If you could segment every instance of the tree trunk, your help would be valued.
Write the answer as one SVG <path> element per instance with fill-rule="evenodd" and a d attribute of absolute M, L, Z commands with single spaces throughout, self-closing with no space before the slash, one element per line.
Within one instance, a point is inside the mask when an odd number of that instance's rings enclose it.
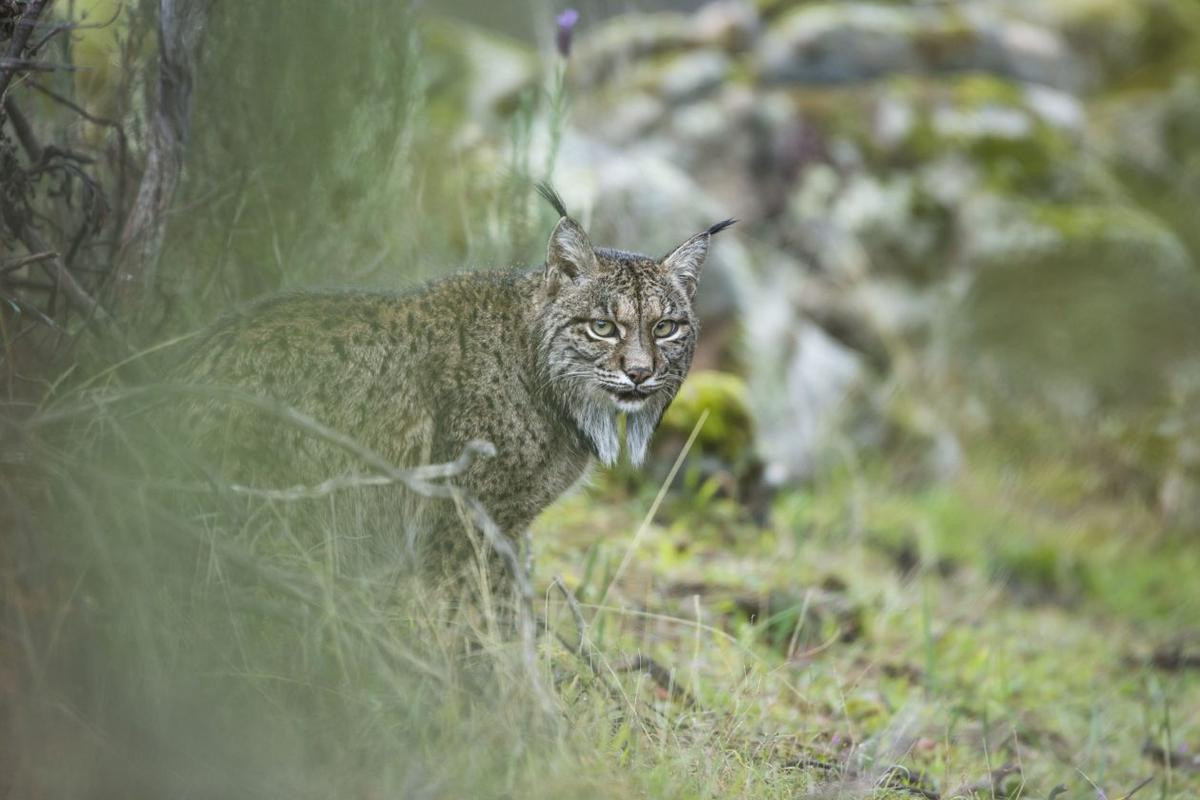
<path fill-rule="evenodd" d="M 134 308 L 152 285 L 165 232 L 167 213 L 181 175 L 192 108 L 196 66 L 213 0 L 158 0 L 158 75 L 148 128 L 148 140 L 144 173 L 122 235 L 122 248 L 114 283 L 114 305 L 125 312 Z"/>

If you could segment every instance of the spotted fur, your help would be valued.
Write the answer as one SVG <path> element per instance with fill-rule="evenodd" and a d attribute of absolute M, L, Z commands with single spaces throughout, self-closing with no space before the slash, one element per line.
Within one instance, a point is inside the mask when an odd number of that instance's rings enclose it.
<path fill-rule="evenodd" d="M 699 233 L 662 259 L 594 246 L 548 186 L 541 192 L 563 214 L 550 237 L 546 264 L 528 272 L 468 272 L 404 293 L 305 292 L 272 297 L 220 322 L 180 369 L 187 379 L 235 385 L 292 405 L 403 466 L 454 459 L 470 439 L 493 442 L 497 456 L 477 461 L 458 482 L 483 504 L 508 535 L 519 535 L 535 515 L 581 477 L 593 457 L 612 465 L 620 455 L 619 414 L 625 414 L 625 445 L 631 461 L 642 463 L 653 431 L 688 373 L 700 328 L 691 301 L 711 236 L 729 222 Z M 289 482 L 319 480 L 356 468 L 345 455 L 246 412 L 199 415 L 190 426 L 197 436 L 220 445 L 228 465 L 256 464 L 255 454 L 271 450 L 287 465 Z M 457 524 L 451 509 L 441 509 L 425 520 L 437 530 Z"/>

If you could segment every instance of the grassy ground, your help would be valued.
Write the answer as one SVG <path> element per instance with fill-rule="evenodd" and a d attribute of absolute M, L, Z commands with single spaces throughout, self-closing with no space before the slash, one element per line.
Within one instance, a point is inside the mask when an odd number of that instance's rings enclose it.
<path fill-rule="evenodd" d="M 642 771 L 663 764 L 691 774 L 700 796 L 792 796 L 798 781 L 823 796 L 862 797 L 876 784 L 905 780 L 941 795 L 1048 797 L 1061 783 L 1065 798 L 1120 797 L 1149 778 L 1144 797 L 1193 798 L 1200 789 L 1200 774 L 1176 764 L 1166 769 L 1152 753 L 1186 750 L 1200 739 L 1200 682 L 1195 671 L 1164 669 L 1174 646 L 1187 647 L 1200 604 L 1200 555 L 1192 542 L 1173 540 L 1139 504 L 1088 491 L 1088 472 L 976 467 L 947 487 L 925 490 L 893 488 L 884 471 L 843 477 L 777 497 L 769 525 L 757 527 L 727 500 L 689 509 L 685 493 L 669 501 L 640 537 L 636 534 L 652 497 L 603 482 L 555 507 L 538 522 L 539 575 L 561 574 L 593 618 L 589 634 L 617 667 L 635 652 L 650 655 L 696 698 L 694 708 L 676 702 L 644 672 L 626 685 L 656 705 L 656 717 L 632 757 Z M 602 601 L 604 578 L 633 546 L 629 568 Z"/>
<path fill-rule="evenodd" d="M 1140 797 L 1191 798 L 1200 790 L 1193 750 L 1200 739 L 1200 556 L 1194 541 L 1166 530 L 1141 499 L 1113 488 L 1101 469 L 1028 458 L 1017 466 L 986 450 L 970 453 L 960 478 L 934 487 L 899 481 L 887 466 L 863 466 L 779 492 L 759 519 L 702 478 L 692 452 L 668 492 L 645 475 L 613 470 L 548 510 L 535 524 L 535 611 L 549 629 L 530 652 L 514 639 L 487 576 L 469 574 L 452 589 L 431 589 L 390 563 L 355 558 L 364 532 L 351 526 L 301 524 L 290 504 L 214 491 L 189 504 L 156 484 L 164 470 L 105 388 L 54 401 L 32 421 L 21 468 L 0 474 L 6 535 L 0 657 L 0 719 L 11 732 L 2 764 L 9 796 L 678 798 L 927 797 L 1121 798 L 1147 780 Z M 118 444 L 93 450 L 86 442 L 106 428 Z M 312 508 L 343 506 L 353 499 L 334 492 Z M 55 434 L 48 420 L 79 422 Z"/>
<path fill-rule="evenodd" d="M 0 721 L 9 733 L 0 749 L 0 795 L 52 797 L 627 798 L 980 797 L 1077 798 L 1120 798 L 1151 777 L 1138 797 L 1189 798 L 1200 795 L 1200 770 L 1152 755 L 1200 748 L 1200 555 L 1195 540 L 1170 533 L 1132 492 L 1112 490 L 1102 469 L 1039 459 L 1015 463 L 988 451 L 973 452 L 961 477 L 935 488 L 913 486 L 885 465 L 864 466 L 781 492 L 759 520 L 695 474 L 693 456 L 660 504 L 658 482 L 615 472 L 552 507 L 535 525 L 536 613 L 572 647 L 585 627 L 583 659 L 552 636 L 540 636 L 533 673 L 499 617 L 462 598 L 495 591 L 477 579 L 450 593 L 416 590 L 385 564 L 351 570 L 361 530 L 328 527 L 315 542 L 294 528 L 284 504 L 214 493 L 190 508 L 154 484 L 164 470 L 154 444 L 104 450 L 93 441 L 127 442 L 129 415 L 100 399 L 118 380 L 109 372 L 89 386 L 56 380 L 41 411 L 17 426 L 0 459 Z M 293 17 L 243 8 L 214 27 L 212 76 L 201 86 L 188 186 L 163 263 L 179 307 L 169 325 L 188 331 L 263 290 L 311 285 L 398 286 L 463 265 L 537 260 L 551 220 L 511 222 L 529 196 L 519 135 L 512 136 L 515 163 L 461 164 L 427 142 L 452 139 L 422 100 L 397 88 L 437 81 L 435 66 L 396 46 L 407 13 L 366 23 L 313 1 Z M 317 72 L 298 67 L 330 52 L 363 54 Z M 557 574 L 578 602 L 578 618 L 551 580 Z M 59 412 L 64 431 L 37 422 Z M 395 158 L 364 158 L 378 146 Z"/>

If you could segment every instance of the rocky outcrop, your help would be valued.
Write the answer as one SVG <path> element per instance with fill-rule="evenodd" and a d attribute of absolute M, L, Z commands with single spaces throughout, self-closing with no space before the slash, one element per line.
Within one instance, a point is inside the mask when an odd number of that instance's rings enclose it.
<path fill-rule="evenodd" d="M 856 448 L 905 447 L 933 478 L 950 473 L 960 461 L 953 430 L 986 423 L 1012 403 L 1037 406 L 1068 419 L 1084 419 L 1100 410 L 1136 413 L 1165 407 L 1177 374 L 1194 374 L 1190 343 L 1200 340 L 1199 232 L 1188 212 L 1200 205 L 1200 89 L 1191 42 L 1200 31 L 1200 8 L 1184 0 L 1069 0 L 981 0 L 953 3 L 720 0 L 692 13 L 627 14 L 597 25 L 579 39 L 566 67 L 573 108 L 558 159 L 557 180 L 572 207 L 580 208 L 601 239 L 667 250 L 679 234 L 732 214 L 743 221 L 719 241 L 699 298 L 711 347 L 701 365 L 741 372 L 754 421 L 756 447 L 776 482 L 806 477 Z M 1179 465 L 1164 496 L 1177 508 L 1191 507 L 1180 478 L 1197 470 Z"/>
<path fill-rule="evenodd" d="M 804 476 L 828 461 L 831 445 L 884 443 L 917 426 L 938 472 L 953 467 L 954 406 L 935 386 L 968 386 L 992 412 L 1014 393 L 1074 416 L 1164 395 L 1158 374 L 1184 358 L 1197 291 L 1196 244 L 1189 231 L 1131 197 L 1124 175 L 1140 169 L 1162 177 L 1181 170 L 1166 153 L 1191 118 L 1185 98 L 1195 86 L 1166 77 L 1124 99 L 1123 68 L 1176 62 L 1197 17 L 1182 2 L 977 2 L 952 4 L 776 2 L 710 4 L 696 15 L 623 16 L 582 39 L 572 67 L 576 127 L 620 149 L 621 158 L 669 163 L 698 187 L 697 193 L 666 192 L 686 209 L 689 199 L 746 218 L 741 233 L 747 260 L 728 276 L 738 284 L 745 371 L 761 449 L 775 479 Z M 636 167 L 638 192 L 657 194 L 656 170 Z M 900 386 L 912 389 L 904 414 L 886 400 Z"/>

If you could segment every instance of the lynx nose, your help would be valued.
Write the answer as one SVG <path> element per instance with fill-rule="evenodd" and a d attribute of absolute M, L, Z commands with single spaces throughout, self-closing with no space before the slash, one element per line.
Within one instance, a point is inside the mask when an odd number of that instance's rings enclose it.
<path fill-rule="evenodd" d="M 646 366 L 635 365 L 625 367 L 625 373 L 635 385 L 639 385 L 646 381 L 652 374 L 652 370 Z"/>

